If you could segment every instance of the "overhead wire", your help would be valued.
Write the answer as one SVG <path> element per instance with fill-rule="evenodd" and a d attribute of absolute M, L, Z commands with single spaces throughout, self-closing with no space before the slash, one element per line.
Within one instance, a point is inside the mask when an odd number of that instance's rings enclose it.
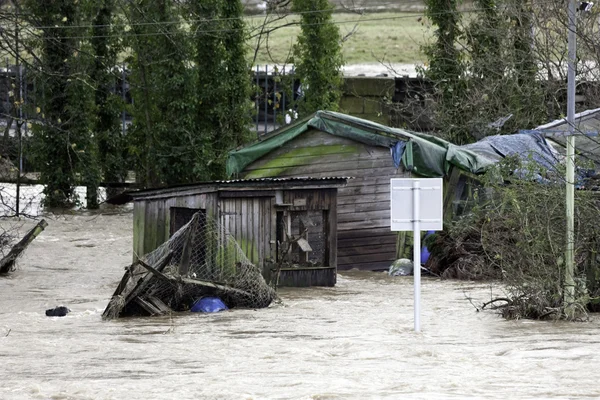
<path fill-rule="evenodd" d="M 34 26 L 30 28 L 39 30 L 84 28 L 103 27 L 115 27 L 122 26 L 129 29 L 123 33 L 119 33 L 103 35 L 78 35 L 39 37 L 43 40 L 93 39 L 94 38 L 121 38 L 144 37 L 160 36 L 166 33 L 163 31 L 159 31 L 143 33 L 129 33 L 134 27 L 151 26 L 164 26 L 176 24 L 184 24 L 207 23 L 241 19 L 238 17 L 233 18 L 194 19 L 190 20 L 181 19 L 176 21 L 157 21 L 128 24 L 94 25 L 93 24 L 76 26 L 77 25 L 66 25 L 46 26 L 42 27 Z M 340 25 L 352 23 L 386 21 L 427 17 L 424 12 L 406 12 L 402 15 L 398 15 L 387 17 L 363 18 L 340 21 L 333 20 L 329 21 L 307 24 L 303 24 L 306 26 L 318 26 L 331 23 L 336 25 Z M 176 33 L 195 37 L 203 34 L 233 32 L 246 30 L 246 26 L 242 28 L 223 28 L 203 30 L 197 30 L 193 32 L 188 32 L 182 31 Z M 476 8 L 467 8 L 454 11 L 450 10 L 436 13 L 428 13 L 429 16 L 445 15 L 452 13 L 466 14 L 481 11 L 486 11 L 490 7 L 478 7 Z M 306 14 L 331 12 L 330 8 L 305 12 L 287 13 L 284 17 Z M 263 15 L 260 19 L 264 19 Z"/>

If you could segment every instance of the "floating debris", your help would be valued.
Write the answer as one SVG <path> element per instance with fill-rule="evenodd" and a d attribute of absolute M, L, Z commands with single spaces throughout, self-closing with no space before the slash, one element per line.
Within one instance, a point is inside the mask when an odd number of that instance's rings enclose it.
<path fill-rule="evenodd" d="M 71 310 L 68 308 L 64 306 L 58 306 L 54 308 L 46 310 L 45 312 L 46 316 L 51 317 L 63 317 L 67 315 Z"/>
<path fill-rule="evenodd" d="M 164 244 L 127 267 L 124 275 L 103 314 L 103 318 L 110 319 L 128 316 L 148 316 L 188 310 L 200 299 L 207 296 L 219 297 L 228 308 L 240 307 L 251 308 L 267 307 L 276 296 L 274 289 L 267 284 L 256 265 L 251 263 L 232 236 L 203 212 L 199 212 Z"/>

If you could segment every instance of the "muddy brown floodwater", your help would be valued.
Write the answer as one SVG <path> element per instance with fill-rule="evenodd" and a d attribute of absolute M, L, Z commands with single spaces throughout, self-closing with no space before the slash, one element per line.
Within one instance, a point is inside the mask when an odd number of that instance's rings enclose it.
<path fill-rule="evenodd" d="M 412 278 L 391 278 L 381 273 L 341 272 L 336 288 L 281 289 L 282 303 L 260 310 L 235 310 L 208 315 L 182 313 L 169 317 L 143 318 L 101 321 L 102 312 L 132 256 L 131 212 L 114 215 L 81 215 L 52 217 L 46 230 L 32 243 L 13 274 L 0 280 L 0 399 L 349 399 L 380 398 L 447 399 L 480 398 L 504 399 L 525 398 L 599 398 L 598 367 L 600 363 L 600 322 L 596 317 L 585 323 L 557 323 L 522 321 L 505 321 L 492 312 L 476 312 L 467 297 L 477 304 L 490 298 L 490 285 L 424 279 L 422 289 L 423 302 L 422 333 L 413 333 Z M 44 310 L 62 304 L 73 309 L 65 318 L 47 318 Z"/>

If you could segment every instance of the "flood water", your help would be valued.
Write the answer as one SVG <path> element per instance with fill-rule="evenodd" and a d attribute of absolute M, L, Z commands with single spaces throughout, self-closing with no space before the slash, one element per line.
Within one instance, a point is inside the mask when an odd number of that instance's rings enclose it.
<path fill-rule="evenodd" d="M 597 318 L 581 323 L 505 321 L 492 312 L 477 312 L 467 298 L 478 304 L 490 299 L 490 285 L 423 279 L 422 333 L 413 333 L 412 278 L 392 278 L 381 273 L 341 272 L 336 288 L 281 289 L 282 303 L 260 310 L 233 310 L 217 314 L 177 314 L 172 317 L 134 318 L 103 322 L 101 314 L 132 256 L 132 211 L 108 215 L 79 214 L 48 217 L 49 226 L 31 245 L 13 273 L 0 280 L 0 399 L 338 399 L 386 398 L 441 399 L 478 398 L 600 398 L 597 370 L 600 363 L 600 322 Z M 62 304 L 73 309 L 65 318 L 46 318 L 44 310 Z M 502 294 L 496 286 L 493 294 Z"/>

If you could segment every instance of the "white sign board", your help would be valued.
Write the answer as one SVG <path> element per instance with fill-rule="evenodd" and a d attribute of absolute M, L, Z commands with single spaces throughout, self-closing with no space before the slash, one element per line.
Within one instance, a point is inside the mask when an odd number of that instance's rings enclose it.
<path fill-rule="evenodd" d="M 391 179 L 391 231 L 414 231 L 414 207 L 415 201 L 414 190 L 419 190 L 419 227 L 421 231 L 434 230 L 443 230 L 443 194 L 442 196 L 443 183 L 442 178 L 408 178 L 404 179 Z M 416 183 L 419 189 L 414 188 Z"/>
<path fill-rule="evenodd" d="M 391 231 L 413 231 L 413 253 L 414 297 L 414 328 L 416 332 L 420 332 L 420 300 L 421 294 L 420 290 L 421 270 L 421 237 L 420 232 L 426 230 L 443 230 L 443 182 L 441 178 L 409 178 L 407 179 L 391 179 Z"/>

